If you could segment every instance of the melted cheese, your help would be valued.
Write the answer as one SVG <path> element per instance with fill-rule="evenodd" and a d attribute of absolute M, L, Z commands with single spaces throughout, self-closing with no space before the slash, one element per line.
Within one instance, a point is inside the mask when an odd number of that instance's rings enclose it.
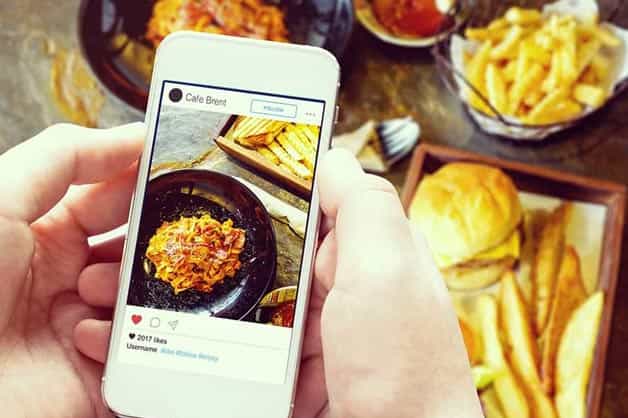
<path fill-rule="evenodd" d="M 513 234 L 510 235 L 508 239 L 499 245 L 476 255 L 468 260 L 456 260 L 452 257 L 441 254 L 433 254 L 437 264 L 440 269 L 446 268 L 464 261 L 479 260 L 485 261 L 496 260 L 511 256 L 518 260 L 520 254 L 521 238 L 520 233 L 517 229 Z"/>

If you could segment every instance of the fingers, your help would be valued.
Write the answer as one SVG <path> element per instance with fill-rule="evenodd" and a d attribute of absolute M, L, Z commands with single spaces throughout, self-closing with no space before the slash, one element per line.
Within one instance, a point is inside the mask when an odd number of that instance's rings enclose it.
<path fill-rule="evenodd" d="M 333 228 L 335 224 L 335 219 L 332 218 L 327 216 L 323 216 L 321 221 L 320 232 L 319 237 L 325 237 Z"/>
<path fill-rule="evenodd" d="M 332 229 L 324 238 L 320 245 L 316 254 L 315 267 L 315 276 L 316 282 L 322 286 L 323 290 L 327 293 L 333 286 L 337 260 L 337 246 L 335 230 Z"/>
<path fill-rule="evenodd" d="M 325 215 L 333 220 L 335 220 L 338 207 L 343 198 L 343 193 L 347 193 L 352 185 L 355 185 L 364 174 L 363 170 L 354 156 L 346 150 L 340 149 L 331 149 L 325 156 L 321 164 L 318 184 L 320 195 L 320 201 L 321 207 Z"/>
<path fill-rule="evenodd" d="M 20 222 L 16 222 L 0 217 L 0 241 L 3 245 L 0 254 L 0 271 L 2 271 L 2 290 L 0 290 L 0 335 L 4 330 L 12 328 L 12 323 L 16 321 L 15 314 L 19 310 L 27 311 L 27 304 L 23 301 L 28 293 L 32 283 L 30 279 L 31 263 L 35 248 L 35 240 L 30 226 Z"/>
<path fill-rule="evenodd" d="M 387 193 L 397 197 L 396 191 L 390 182 L 378 176 L 365 174 L 356 158 L 346 150 L 340 149 L 333 149 L 327 153 L 321 165 L 319 184 L 321 207 L 326 216 L 335 219 L 338 211 L 347 198 L 355 197 L 368 192 L 368 198 L 378 198 L 372 193 L 379 192 Z M 395 212 L 406 218 L 398 198 L 397 199 L 398 204 L 394 205 Z"/>
<path fill-rule="evenodd" d="M 63 198 L 62 202 L 71 213 L 73 222 L 77 222 L 87 236 L 91 236 L 109 231 L 127 222 L 130 208 L 131 199 L 137 180 L 137 164 L 134 164 L 117 176 L 104 182 L 71 188 L 67 196 Z"/>
<path fill-rule="evenodd" d="M 350 290 L 356 280 L 364 280 L 382 278 L 400 278 L 413 276 L 405 273 L 412 270 L 408 268 L 416 263 L 416 249 L 408 222 L 396 191 L 389 182 L 379 177 L 365 174 L 353 156 L 345 151 L 331 150 L 322 162 L 319 186 L 322 207 L 326 215 L 336 219 L 335 228 L 338 260 L 334 286 L 340 285 Z"/>
<path fill-rule="evenodd" d="M 384 278 L 395 280 L 417 277 L 416 270 L 411 269 L 416 263 L 416 250 L 407 219 L 403 211 L 398 197 L 394 189 L 383 187 L 380 182 L 372 182 L 364 180 L 361 193 L 353 193 L 344 199 L 338 210 L 336 229 L 338 256 L 337 273 L 335 277 L 335 286 L 343 278 L 348 285 L 347 290 L 358 278 L 377 280 Z"/>
<path fill-rule="evenodd" d="M 325 383 L 324 365 L 322 355 L 305 359 L 302 363 L 300 369 L 295 402 L 294 417 L 305 418 L 315 418 L 320 417 L 322 413 L 327 407 L 327 391 Z"/>
<path fill-rule="evenodd" d="M 120 263 L 101 263 L 87 266 L 81 273 L 78 280 L 78 290 L 79 294 L 84 301 L 90 305 L 100 307 L 114 307 L 117 297 Z"/>
<path fill-rule="evenodd" d="M 79 351 L 86 356 L 100 363 L 104 363 L 106 359 L 111 331 L 111 321 L 104 321 L 93 319 L 85 319 L 77 324 L 74 330 L 74 344 Z"/>
<path fill-rule="evenodd" d="M 60 345 L 64 349 L 67 359 L 71 364 L 72 369 L 80 373 L 82 388 L 94 406 L 94 416 L 105 417 L 105 408 L 100 406 L 103 402 L 100 398 L 100 388 L 102 376 L 102 365 L 78 355 L 74 350 L 69 349 L 75 345 L 74 331 L 77 325 L 87 318 L 101 318 L 106 317 L 105 313 L 93 308 L 86 306 L 74 292 L 67 292 L 57 295 L 52 304 L 49 316 L 49 325 Z M 81 337 L 82 346 L 86 341 L 92 344 L 96 343 L 101 344 L 106 349 L 106 340 L 93 341 L 90 336 Z M 50 364 L 50 370 L 61 367 L 68 367 L 63 363 Z M 42 350 L 46 347 L 40 343 L 38 349 Z M 89 320 L 99 322 L 93 319 Z"/>
<path fill-rule="evenodd" d="M 0 215 L 11 218 L 32 222 L 52 208 L 64 196 L 70 184 L 84 184 L 102 181 L 130 166 L 140 155 L 145 134 L 145 127 L 141 122 L 106 130 L 82 128 L 74 125 L 62 124 L 52 126 L 31 139 L 19 145 L 0 156 L 0 178 L 11 179 L 0 183 L 0 195 L 12 197 L 3 202 Z"/>
<path fill-rule="evenodd" d="M 117 262 L 121 261 L 124 245 L 125 236 L 121 236 L 95 244 L 90 247 L 90 252 L 88 264 L 104 263 Z"/>

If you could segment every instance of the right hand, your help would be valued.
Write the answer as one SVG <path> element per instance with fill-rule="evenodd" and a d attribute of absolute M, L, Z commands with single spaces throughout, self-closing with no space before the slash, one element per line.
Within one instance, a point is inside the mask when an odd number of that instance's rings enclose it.
<path fill-rule="evenodd" d="M 345 151 L 334 150 L 329 152 L 322 164 L 319 183 L 325 233 L 316 258 L 315 275 L 303 351 L 303 355 L 295 408 L 295 418 L 482 418 L 481 408 L 471 380 L 470 369 L 455 315 L 447 292 L 423 239 L 412 233 L 393 185 L 380 178 L 364 174 L 355 158 Z M 82 353 L 99 362 L 105 362 L 111 322 L 88 319 L 79 324 L 75 333 L 75 343 Z M 115 267 L 102 274 L 79 281 L 80 294 L 88 303 L 102 307 L 112 307 L 115 300 L 118 273 Z M 119 260 L 122 243 L 118 241 L 107 251 Z"/>
<path fill-rule="evenodd" d="M 411 230 L 394 187 L 384 179 L 364 173 L 355 158 L 346 151 L 334 150 L 328 153 L 320 169 L 319 188 L 326 232 L 321 242 L 316 259 L 315 274 L 295 409 L 295 418 L 367 418 L 483 418 L 481 407 L 471 379 L 470 367 L 457 320 L 447 291 L 423 238 Z"/>

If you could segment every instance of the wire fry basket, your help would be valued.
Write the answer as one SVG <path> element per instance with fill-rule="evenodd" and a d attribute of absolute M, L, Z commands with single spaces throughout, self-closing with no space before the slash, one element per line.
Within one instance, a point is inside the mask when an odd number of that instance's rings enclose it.
<path fill-rule="evenodd" d="M 473 86 L 463 73 L 456 68 L 452 56 L 452 41 L 454 36 L 463 36 L 466 27 L 483 27 L 499 16 L 503 16 L 508 9 L 514 6 L 541 9 L 544 5 L 556 2 L 554 1 L 494 0 L 477 0 L 466 24 L 455 33 L 434 45 L 432 51 L 439 75 L 444 83 L 451 92 L 457 96 L 478 126 L 487 133 L 520 141 L 542 141 L 551 135 L 569 128 L 573 127 L 605 107 L 612 100 L 623 92 L 628 86 L 628 78 L 624 78 L 616 84 L 610 96 L 604 104 L 597 108 L 589 108 L 575 118 L 556 123 L 539 125 L 525 124 L 512 117 L 500 113 L 478 89 Z M 624 4 L 623 0 L 602 0 L 598 2 L 600 21 L 610 23 L 618 26 L 616 19 Z M 494 115 L 490 115 L 474 108 L 469 104 L 466 98 L 470 94 L 475 94 Z"/>

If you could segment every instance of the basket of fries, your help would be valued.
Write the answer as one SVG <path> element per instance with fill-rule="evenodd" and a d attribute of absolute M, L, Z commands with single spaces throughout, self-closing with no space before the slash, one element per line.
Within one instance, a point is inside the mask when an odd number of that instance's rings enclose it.
<path fill-rule="evenodd" d="M 622 0 L 606 1 L 600 4 L 594 0 L 524 1 L 502 1 L 480 0 L 465 28 L 434 46 L 432 51 L 440 74 L 447 87 L 463 102 L 473 120 L 487 133 L 516 140 L 538 141 L 575 125 L 601 109 L 612 99 L 628 87 L 628 31 L 612 23 L 622 5 Z"/>

